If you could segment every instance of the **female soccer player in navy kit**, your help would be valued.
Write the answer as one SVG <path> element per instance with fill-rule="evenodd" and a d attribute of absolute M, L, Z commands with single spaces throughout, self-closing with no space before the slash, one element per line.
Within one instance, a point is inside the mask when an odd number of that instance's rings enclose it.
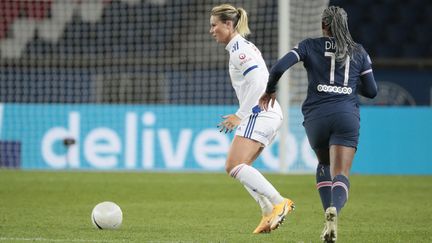
<path fill-rule="evenodd" d="M 326 242 L 335 242 L 337 237 L 337 216 L 347 200 L 350 184 L 348 179 L 352 163 L 358 142 L 360 122 L 359 107 L 357 93 L 369 98 L 375 97 L 377 93 L 377 88 L 372 71 L 370 58 L 361 45 L 354 42 L 349 32 L 346 12 L 340 7 L 330 6 L 322 12 L 322 25 L 323 37 L 303 40 L 273 66 L 270 73 L 269 80 L 265 93 L 261 97 L 259 103 L 261 108 L 266 110 L 273 106 L 276 96 L 276 86 L 279 79 L 286 70 L 299 61 L 303 61 L 308 75 L 308 87 L 307 96 L 302 106 L 302 110 L 304 117 L 304 126 L 311 146 L 315 152 L 319 162 L 316 173 L 317 186 L 325 213 L 325 225 L 321 238 Z"/>
<path fill-rule="evenodd" d="M 268 77 L 268 70 L 259 50 L 253 44 L 244 38 L 249 32 L 247 14 L 243 8 L 236 8 L 228 4 L 223 4 L 212 8 L 210 22 L 210 33 L 217 42 L 224 44 L 230 56 L 229 61 L 229 71 L 233 87 L 239 101 L 239 108 L 235 114 L 226 115 L 218 126 L 221 132 L 230 132 L 237 127 L 226 161 L 226 172 L 231 176 L 241 182 L 249 193 L 259 204 L 262 210 L 262 219 L 258 226 L 252 233 L 267 233 L 277 228 L 283 221 L 287 213 L 295 207 L 290 199 L 284 198 L 260 172 L 251 166 L 266 145 L 271 143 L 283 119 L 280 107 L 276 102 L 273 107 L 265 111 L 261 111 L 258 106 L 258 99 L 265 90 Z"/>

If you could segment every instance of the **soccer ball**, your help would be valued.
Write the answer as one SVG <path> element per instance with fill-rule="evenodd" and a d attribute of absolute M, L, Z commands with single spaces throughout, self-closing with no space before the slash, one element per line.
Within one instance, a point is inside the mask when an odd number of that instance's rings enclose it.
<path fill-rule="evenodd" d="M 91 219 L 94 226 L 99 229 L 116 229 L 120 227 L 122 222 L 122 217 L 123 219 L 121 208 L 116 204 L 112 202 L 106 201 L 98 204 L 93 208 L 91 216 Z"/>

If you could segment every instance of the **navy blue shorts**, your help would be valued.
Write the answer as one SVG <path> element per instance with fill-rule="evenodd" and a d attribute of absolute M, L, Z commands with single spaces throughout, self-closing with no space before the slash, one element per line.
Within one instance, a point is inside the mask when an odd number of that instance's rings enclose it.
<path fill-rule="evenodd" d="M 360 119 L 356 114 L 350 113 L 335 113 L 330 115 L 322 117 L 310 121 L 306 121 L 302 124 L 305 128 L 308 139 L 310 144 L 313 149 L 325 149 L 330 147 L 330 145 L 340 145 L 350 147 L 357 148 L 359 136 L 360 123 Z"/>

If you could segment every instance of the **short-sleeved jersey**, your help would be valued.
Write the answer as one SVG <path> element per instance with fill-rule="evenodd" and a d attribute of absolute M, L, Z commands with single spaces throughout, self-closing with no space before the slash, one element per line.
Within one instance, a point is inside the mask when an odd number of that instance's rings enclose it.
<path fill-rule="evenodd" d="M 241 120 L 254 112 L 251 110 L 258 105 L 258 100 L 265 91 L 268 79 L 269 72 L 260 52 L 256 46 L 239 35 L 236 35 L 227 45 L 225 49 L 228 51 L 230 56 L 229 61 L 229 72 L 232 84 L 239 102 L 239 108 L 236 114 Z M 279 105 L 276 101 L 274 107 L 268 110 L 268 112 L 277 112 L 282 118 L 282 113 Z"/>
<path fill-rule="evenodd" d="M 340 112 L 347 112 L 354 113 L 359 117 L 359 104 L 357 94 L 357 86 L 359 83 L 359 77 L 367 73 L 372 72 L 371 63 L 369 56 L 360 44 L 352 56 L 348 56 L 344 65 L 336 61 L 335 54 L 335 43 L 333 38 L 329 37 L 323 37 L 312 39 L 305 39 L 291 50 L 297 57 L 299 61 L 303 61 L 305 67 L 307 71 L 308 81 L 308 89 L 307 96 L 302 106 L 302 110 L 305 120 L 309 120 L 330 114 Z"/>

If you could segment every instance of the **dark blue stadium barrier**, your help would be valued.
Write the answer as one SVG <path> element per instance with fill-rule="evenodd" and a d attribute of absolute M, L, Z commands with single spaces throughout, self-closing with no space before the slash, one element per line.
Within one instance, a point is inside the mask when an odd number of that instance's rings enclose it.
<path fill-rule="evenodd" d="M 91 70 L 83 68 L 26 68 L 0 67 L 0 102 L 23 103 L 75 103 L 94 102 L 94 88 L 92 88 L 92 76 L 97 69 Z"/>
<path fill-rule="evenodd" d="M 378 84 L 379 90 L 378 96 L 374 100 L 362 99 L 363 104 L 386 106 L 432 106 L 432 70 L 403 69 L 399 68 L 378 68 L 373 70 Z"/>
<path fill-rule="evenodd" d="M 21 166 L 21 143 L 17 141 L 0 141 L 0 167 L 11 168 L 20 168 Z"/>

